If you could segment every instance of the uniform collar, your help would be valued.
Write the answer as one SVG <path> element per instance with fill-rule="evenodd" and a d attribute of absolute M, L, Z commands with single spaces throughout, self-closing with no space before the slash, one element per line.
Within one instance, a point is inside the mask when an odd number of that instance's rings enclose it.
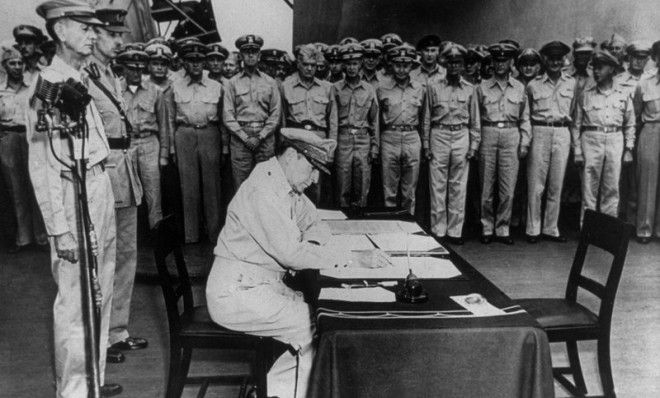
<path fill-rule="evenodd" d="M 202 75 L 201 79 L 197 81 L 193 81 L 191 77 L 190 76 L 186 74 L 187 75 L 183 78 L 187 80 L 186 83 L 187 83 L 186 86 L 190 86 L 194 84 L 198 84 L 202 86 L 207 86 L 208 80 L 208 78 L 202 74 Z"/>
<path fill-rule="evenodd" d="M 346 79 L 341 80 L 342 84 L 341 85 L 342 89 L 351 88 L 349 89 L 365 88 L 365 82 L 364 82 L 361 77 L 358 81 L 358 82 L 353 88 Z"/>
<path fill-rule="evenodd" d="M 464 87 L 468 82 L 461 76 L 460 76 L 457 83 L 459 83 L 456 85 L 460 88 L 464 88 Z M 444 84 L 448 86 L 452 86 L 452 85 L 449 81 L 449 80 L 446 75 L 445 78 L 442 80 Z"/>
<path fill-rule="evenodd" d="M 298 75 L 295 76 L 294 86 L 299 85 L 305 87 L 304 83 L 302 81 L 298 73 Z M 320 80 L 315 77 L 314 77 L 312 81 L 312 86 L 315 85 L 320 86 Z"/>
<path fill-rule="evenodd" d="M 500 85 L 499 81 L 494 78 L 496 77 L 491 77 L 490 79 L 491 81 L 489 85 L 490 88 L 492 88 L 496 86 L 500 86 Z M 509 75 L 506 81 L 506 85 L 512 87 L 514 87 L 513 80 L 515 79 L 510 75 Z"/>
<path fill-rule="evenodd" d="M 551 78 L 549 76 L 547 73 L 547 72 L 542 75 L 542 79 L 543 83 L 550 82 L 548 81 L 552 82 Z M 559 77 L 558 81 L 566 81 L 568 77 L 567 76 L 564 72 L 561 72 Z"/>
<path fill-rule="evenodd" d="M 251 75 L 247 73 L 247 71 L 246 70 L 242 70 L 240 73 L 242 77 L 250 77 Z M 257 68 L 255 68 L 254 73 L 254 75 L 261 77 L 262 76 L 262 72 Z"/>
<path fill-rule="evenodd" d="M 436 63 L 431 69 L 427 69 L 422 65 L 420 65 L 419 71 L 422 73 L 424 73 L 430 76 L 436 73 L 439 73 L 439 65 Z"/>
<path fill-rule="evenodd" d="M 265 168 L 265 174 L 270 177 L 271 183 L 276 195 L 283 198 L 289 196 L 293 191 L 291 185 L 288 181 L 280 164 L 276 157 L 274 156 L 264 163 L 266 167 Z"/>
<path fill-rule="evenodd" d="M 402 88 L 404 89 L 409 87 L 414 88 L 415 88 L 417 84 L 416 80 L 415 82 L 412 78 L 409 78 L 407 84 L 403 87 L 397 82 L 395 78 L 391 78 L 390 80 L 385 83 L 388 87 L 388 88 L 392 89 L 397 86 Z"/>

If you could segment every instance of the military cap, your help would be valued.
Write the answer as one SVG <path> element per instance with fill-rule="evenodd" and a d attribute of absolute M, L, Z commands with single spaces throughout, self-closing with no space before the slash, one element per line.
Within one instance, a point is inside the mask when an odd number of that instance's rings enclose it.
<path fill-rule="evenodd" d="M 393 48 L 388 51 L 388 57 L 391 62 L 415 62 L 417 55 L 416 51 L 414 47 L 408 43 L 404 43 L 400 45 Z"/>
<path fill-rule="evenodd" d="M 484 55 L 476 49 L 476 46 L 469 46 L 467 50 L 466 58 L 466 62 L 479 62 L 483 61 L 484 57 Z"/>
<path fill-rule="evenodd" d="M 15 47 L 11 46 L 3 46 L 2 49 L 2 55 L 0 61 L 3 65 L 7 60 L 17 59 L 22 60 L 22 55 Z"/>
<path fill-rule="evenodd" d="M 132 68 L 137 68 L 141 69 L 145 68 L 147 63 L 149 59 L 149 56 L 146 52 L 137 50 L 128 50 L 121 53 L 117 56 L 117 62 L 127 67 Z"/>
<path fill-rule="evenodd" d="M 595 64 L 605 64 L 613 66 L 619 72 L 622 68 L 622 67 L 617 57 L 616 57 L 606 50 L 603 51 L 596 51 L 592 56 L 592 62 L 595 66 Z"/>
<path fill-rule="evenodd" d="M 248 34 L 240 37 L 235 41 L 235 45 L 237 49 L 241 50 L 241 51 L 249 49 L 255 49 L 260 50 L 264 43 L 263 38 L 257 35 L 253 34 Z"/>
<path fill-rule="evenodd" d="M 499 42 L 492 45 L 488 47 L 488 51 L 494 60 L 507 60 L 512 58 L 516 56 L 518 52 L 514 45 L 504 42 Z"/>
<path fill-rule="evenodd" d="M 359 43 L 359 42 L 356 38 L 352 37 L 346 37 L 342 39 L 341 40 L 338 44 L 341 46 L 351 43 Z"/>
<path fill-rule="evenodd" d="M 630 56 L 638 55 L 639 56 L 649 56 L 651 52 L 651 47 L 649 43 L 644 41 L 634 41 L 626 47 L 626 53 Z"/>
<path fill-rule="evenodd" d="M 457 59 L 455 58 L 466 59 L 467 51 L 465 47 L 459 44 L 453 43 L 448 43 L 445 47 L 441 53 L 441 56 L 447 59 Z"/>
<path fill-rule="evenodd" d="M 552 57 L 562 57 L 570 53 L 571 49 L 568 45 L 560 41 L 552 41 L 543 45 L 540 50 L 539 53 L 545 56 Z"/>
<path fill-rule="evenodd" d="M 28 25 L 17 25 L 13 30 L 13 36 L 17 42 L 20 38 L 26 38 L 34 40 L 35 42 L 39 44 L 46 40 L 46 38 L 40 29 L 34 26 Z"/>
<path fill-rule="evenodd" d="M 328 48 L 328 44 L 321 42 L 317 42 L 312 44 L 317 48 L 318 52 L 319 50 L 321 53 L 325 53 L 325 52 Z"/>
<path fill-rule="evenodd" d="M 417 43 L 416 47 L 417 51 L 420 51 L 424 49 L 424 48 L 431 47 L 435 46 L 440 47 L 441 43 L 441 39 L 436 35 L 430 34 L 432 35 L 426 35 L 420 39 Z"/>
<path fill-rule="evenodd" d="M 360 44 L 363 48 L 365 54 L 381 54 L 383 50 L 383 46 L 382 42 L 378 39 L 375 39 L 371 38 L 369 39 L 363 40 Z"/>
<path fill-rule="evenodd" d="M 341 60 L 341 49 L 343 45 L 340 45 L 335 44 L 328 46 L 328 47 L 324 53 L 325 58 L 329 61 L 337 61 Z"/>
<path fill-rule="evenodd" d="M 390 49 L 394 47 L 399 46 L 403 44 L 403 41 L 400 36 L 395 33 L 388 33 L 382 36 L 381 36 L 380 40 L 382 44 L 383 50 L 387 52 Z"/>
<path fill-rule="evenodd" d="M 613 45 L 618 44 L 622 46 L 625 46 L 626 44 L 626 40 L 620 35 L 616 33 L 614 33 L 608 43 L 608 47 L 611 48 Z"/>
<path fill-rule="evenodd" d="M 151 39 L 146 42 L 146 46 L 148 46 L 154 44 L 161 44 L 170 47 L 170 44 L 168 40 L 161 36 L 158 36 Z"/>
<path fill-rule="evenodd" d="M 145 51 L 145 47 L 144 43 L 138 42 L 135 42 L 131 43 L 127 43 L 123 45 L 122 52 L 132 50 L 141 51 Z"/>
<path fill-rule="evenodd" d="M 355 59 L 360 59 L 363 57 L 364 49 L 360 44 L 356 43 L 351 43 L 341 46 L 340 50 L 340 54 L 341 60 L 345 61 Z"/>
<path fill-rule="evenodd" d="M 228 57 L 228 50 L 218 42 L 210 44 L 206 45 L 209 49 L 209 53 L 208 51 L 207 56 L 218 56 L 224 60 Z"/>
<path fill-rule="evenodd" d="M 286 54 L 286 52 L 282 50 L 276 49 L 264 49 L 262 50 L 261 51 L 261 60 L 265 62 L 271 62 L 275 63 L 280 62 L 284 62 L 283 58 Z"/>
<path fill-rule="evenodd" d="M 592 37 L 586 36 L 588 37 L 584 37 L 576 38 L 572 45 L 574 53 L 579 52 L 584 52 L 593 53 L 597 45 L 596 41 Z"/>
<path fill-rule="evenodd" d="M 503 39 L 498 42 L 500 43 L 507 44 L 511 45 L 515 52 L 514 51 L 513 58 L 517 57 L 520 53 L 522 49 L 521 45 L 516 41 L 511 39 Z"/>
<path fill-rule="evenodd" d="M 520 64 L 525 61 L 531 62 L 534 64 L 539 64 L 542 62 L 540 53 L 536 50 L 533 48 L 526 48 L 522 50 L 520 54 L 517 58 L 517 64 Z"/>
<path fill-rule="evenodd" d="M 159 59 L 169 61 L 172 57 L 172 51 L 167 45 L 157 42 L 147 45 L 144 50 L 147 54 L 151 60 L 155 60 Z"/>
<path fill-rule="evenodd" d="M 654 56 L 660 56 L 660 40 L 653 43 L 651 49 L 651 54 Z"/>
<path fill-rule="evenodd" d="M 282 128 L 280 132 L 283 139 L 287 142 L 308 160 L 313 166 L 327 174 L 331 174 L 329 167 L 332 164 L 334 152 L 337 144 L 335 140 L 321 138 L 305 129 L 297 128 Z"/>
<path fill-rule="evenodd" d="M 104 25 L 104 23 L 98 19 L 93 9 L 86 1 L 80 0 L 50 0 L 42 3 L 36 8 L 36 13 L 47 21 L 62 18 L 66 18 L 74 20 L 80 23 L 91 25 Z"/>
<path fill-rule="evenodd" d="M 176 47 L 178 53 L 183 46 L 190 44 L 202 44 L 200 40 L 196 37 L 186 37 L 188 38 L 183 38 L 175 41 L 173 44 L 174 47 Z"/>
<path fill-rule="evenodd" d="M 105 8 L 96 10 L 96 14 L 97 18 L 103 22 L 103 27 L 104 29 L 112 32 L 121 33 L 129 32 L 130 30 L 125 24 L 125 18 L 127 14 L 127 11 L 123 9 L 111 8 Z"/>
<path fill-rule="evenodd" d="M 202 60 L 206 59 L 206 55 L 208 52 L 208 47 L 200 42 L 191 42 L 183 45 L 179 50 L 179 55 L 182 59 L 187 60 Z"/>

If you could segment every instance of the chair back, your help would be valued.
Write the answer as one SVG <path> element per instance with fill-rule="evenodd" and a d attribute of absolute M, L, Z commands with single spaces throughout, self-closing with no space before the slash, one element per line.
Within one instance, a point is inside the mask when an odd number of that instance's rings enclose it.
<path fill-rule="evenodd" d="M 155 241 L 154 256 L 165 301 L 171 338 L 178 335 L 181 328 L 181 319 L 184 313 L 191 312 L 194 306 L 191 284 L 183 255 L 182 244 L 182 237 L 173 216 L 164 217 L 155 228 Z M 179 303 L 182 299 L 183 303 L 183 311 L 179 311 Z M 173 259 L 175 267 L 167 267 Z"/>
<path fill-rule="evenodd" d="M 566 293 L 566 300 L 576 302 L 578 289 L 582 288 L 600 298 L 600 306 L 598 316 L 602 326 L 609 328 L 615 299 L 627 253 L 629 241 L 634 231 L 633 226 L 614 217 L 590 210 L 586 210 L 579 242 L 570 273 Z M 613 257 L 606 280 L 604 285 L 582 274 L 589 244 L 609 252 Z"/>

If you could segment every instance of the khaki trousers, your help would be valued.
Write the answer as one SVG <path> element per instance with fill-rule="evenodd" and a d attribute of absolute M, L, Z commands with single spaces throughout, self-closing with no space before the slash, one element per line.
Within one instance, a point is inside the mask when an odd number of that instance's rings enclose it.
<path fill-rule="evenodd" d="M 257 163 L 267 160 L 273 156 L 275 151 L 275 136 L 272 134 L 261 142 L 258 148 L 254 151 L 248 149 L 240 139 L 234 136 L 230 136 L 230 151 L 232 176 L 235 192 L 249 175 Z M 261 127 L 256 129 L 245 126 L 243 129 L 249 136 L 256 136 L 261 131 Z"/>
<path fill-rule="evenodd" d="M 401 190 L 401 207 L 408 210 L 410 214 L 414 214 L 415 206 L 415 193 L 419 176 L 421 152 L 421 140 L 418 131 L 400 131 L 384 130 L 381 135 L 381 145 L 382 177 L 384 193 L 384 203 L 386 207 L 396 207 L 398 203 L 398 191 Z"/>
<path fill-rule="evenodd" d="M 340 207 L 348 207 L 352 206 L 363 207 L 367 206 L 367 199 L 370 187 L 371 173 L 371 165 L 369 162 L 369 157 L 371 142 L 371 137 L 366 130 L 362 130 L 357 134 L 351 134 L 346 130 L 342 129 L 339 134 L 335 160 Z"/>
<path fill-rule="evenodd" d="M 653 235 L 660 236 L 660 200 L 657 198 L 660 193 L 660 186 L 659 182 L 660 174 L 660 123 L 647 123 L 643 127 L 638 138 L 637 153 L 638 196 L 637 217 L 637 236 L 644 237 L 649 237 Z"/>
<path fill-rule="evenodd" d="M 148 209 L 148 217 L 150 229 L 163 218 L 161 198 L 160 165 L 159 166 L 160 152 L 160 145 L 156 134 L 142 138 L 131 138 L 131 147 L 136 149 L 128 152 L 132 155 L 132 162 L 139 176 L 143 189 L 143 193 Z"/>
<path fill-rule="evenodd" d="M 582 180 L 582 201 L 581 222 L 586 209 L 596 210 L 613 217 L 617 216 L 619 201 L 619 188 L 624 140 L 622 132 L 607 133 L 596 131 L 584 131 L 581 136 L 581 143 L 585 161 Z"/>

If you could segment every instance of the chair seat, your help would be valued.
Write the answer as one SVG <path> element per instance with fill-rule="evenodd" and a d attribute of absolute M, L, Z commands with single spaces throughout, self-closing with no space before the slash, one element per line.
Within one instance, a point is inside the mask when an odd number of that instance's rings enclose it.
<path fill-rule="evenodd" d="M 598 317 L 592 312 L 580 304 L 568 302 L 564 299 L 540 298 L 533 298 L 529 299 L 520 299 L 514 301 L 518 304 L 537 320 L 542 327 L 546 329 L 598 327 Z"/>
<path fill-rule="evenodd" d="M 212 337 L 214 336 L 226 338 L 243 339 L 253 341 L 262 339 L 262 337 L 247 334 L 243 332 L 235 331 L 228 329 L 217 324 L 211 319 L 206 306 L 198 306 L 193 308 L 193 312 L 182 315 L 182 324 L 180 334 L 183 337 Z"/>

